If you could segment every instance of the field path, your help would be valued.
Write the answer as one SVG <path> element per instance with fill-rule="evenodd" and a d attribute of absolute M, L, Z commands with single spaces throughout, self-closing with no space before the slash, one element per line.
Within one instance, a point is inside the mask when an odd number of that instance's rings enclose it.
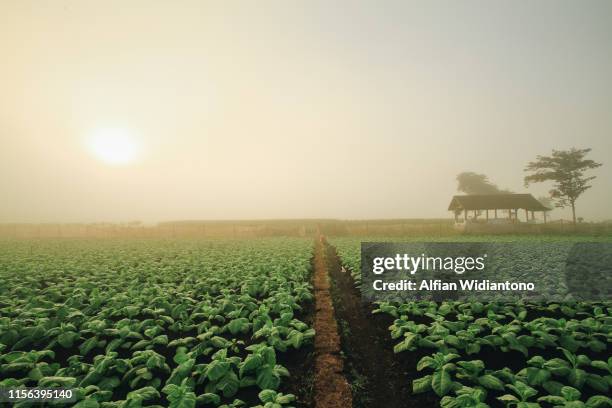
<path fill-rule="evenodd" d="M 352 398 L 350 386 L 343 374 L 344 368 L 341 354 L 341 344 L 331 295 L 327 264 L 325 258 L 326 243 L 322 236 L 316 241 L 314 264 L 315 268 L 314 275 L 315 315 L 314 327 L 316 331 L 315 342 L 315 357 L 314 398 L 316 408 L 346 408 L 352 406 Z"/>
<path fill-rule="evenodd" d="M 415 353 L 393 354 L 393 341 L 387 328 L 393 321 L 385 316 L 372 314 L 372 305 L 364 302 L 349 272 L 343 269 L 335 248 L 331 245 L 325 244 L 328 275 L 331 280 L 331 291 L 337 320 L 341 328 L 341 339 L 342 349 L 345 356 L 345 373 L 353 388 L 353 408 L 360 408 L 426 408 L 439 406 L 438 400 L 422 394 L 415 395 L 411 393 L 411 377 L 417 373 L 409 373 L 406 368 L 414 366 L 419 357 Z"/>

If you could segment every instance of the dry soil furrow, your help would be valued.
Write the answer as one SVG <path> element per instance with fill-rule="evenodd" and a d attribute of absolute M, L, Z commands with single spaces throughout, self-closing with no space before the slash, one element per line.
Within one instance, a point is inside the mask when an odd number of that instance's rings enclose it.
<path fill-rule="evenodd" d="M 315 320 L 314 324 L 316 332 L 315 341 L 315 363 L 314 394 L 315 408 L 346 408 L 352 406 L 352 398 L 350 386 L 343 374 L 343 361 L 340 354 L 341 346 L 330 290 L 329 276 L 325 259 L 325 239 L 321 236 L 317 241 L 315 251 L 315 269 L 314 282 L 315 304 Z"/>

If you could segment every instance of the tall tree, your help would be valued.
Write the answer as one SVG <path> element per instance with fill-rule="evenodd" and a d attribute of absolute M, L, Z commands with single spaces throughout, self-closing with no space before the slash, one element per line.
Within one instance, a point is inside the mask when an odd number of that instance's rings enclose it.
<path fill-rule="evenodd" d="M 457 175 L 456 179 L 458 183 L 457 190 L 469 195 L 478 194 L 495 194 L 508 193 L 511 191 L 498 189 L 498 186 L 491 182 L 486 175 L 472 172 L 463 172 Z"/>
<path fill-rule="evenodd" d="M 597 177 L 593 176 L 585 176 L 585 171 L 599 167 L 603 164 L 584 158 L 591 150 L 590 148 L 584 149 L 579 149 L 573 148 L 565 151 L 553 150 L 552 156 L 537 156 L 535 161 L 528 163 L 524 171 L 533 173 L 524 178 L 525 186 L 527 186 L 531 183 L 550 181 L 554 182 L 553 189 L 548 191 L 556 206 L 562 208 L 570 205 L 572 209 L 572 215 L 573 223 L 576 224 L 576 218 L 575 203 L 579 196 L 591 187 L 590 182 Z"/>

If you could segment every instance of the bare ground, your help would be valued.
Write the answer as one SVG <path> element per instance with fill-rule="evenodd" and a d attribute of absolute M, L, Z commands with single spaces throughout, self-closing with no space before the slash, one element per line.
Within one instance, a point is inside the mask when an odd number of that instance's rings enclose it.
<path fill-rule="evenodd" d="M 325 238 L 321 237 L 316 241 L 315 256 L 314 291 L 315 295 L 315 317 L 314 326 L 316 331 L 315 342 L 315 361 L 314 392 L 315 408 L 345 408 L 352 407 L 352 399 L 351 388 L 344 375 L 344 364 L 341 354 L 341 343 L 332 300 L 325 252 L 326 247 Z"/>

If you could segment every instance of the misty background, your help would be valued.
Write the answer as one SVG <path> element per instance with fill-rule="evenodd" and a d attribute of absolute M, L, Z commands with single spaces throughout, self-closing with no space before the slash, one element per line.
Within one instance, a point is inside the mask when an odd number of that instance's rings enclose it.
<path fill-rule="evenodd" d="M 592 186 L 577 202 L 577 214 L 588 220 L 611 219 L 612 141 L 612 1 L 458 1 L 233 2 L 122 0 L 103 1 L 79 0 L 68 1 L 0 0 L 0 222 L 74 222 L 193 219 L 304 218 L 394 218 L 451 217 L 446 208 L 457 187 L 455 176 L 464 170 L 485 174 L 499 187 L 540 196 L 550 190 L 547 184 L 522 187 L 526 163 L 555 149 L 592 147 L 591 159 L 603 163 Z M 117 167 L 100 161 L 87 150 L 87 138 L 100 127 L 128 128 L 140 148 L 137 160 Z M 554 210 L 551 218 L 568 218 L 568 211 Z"/>

